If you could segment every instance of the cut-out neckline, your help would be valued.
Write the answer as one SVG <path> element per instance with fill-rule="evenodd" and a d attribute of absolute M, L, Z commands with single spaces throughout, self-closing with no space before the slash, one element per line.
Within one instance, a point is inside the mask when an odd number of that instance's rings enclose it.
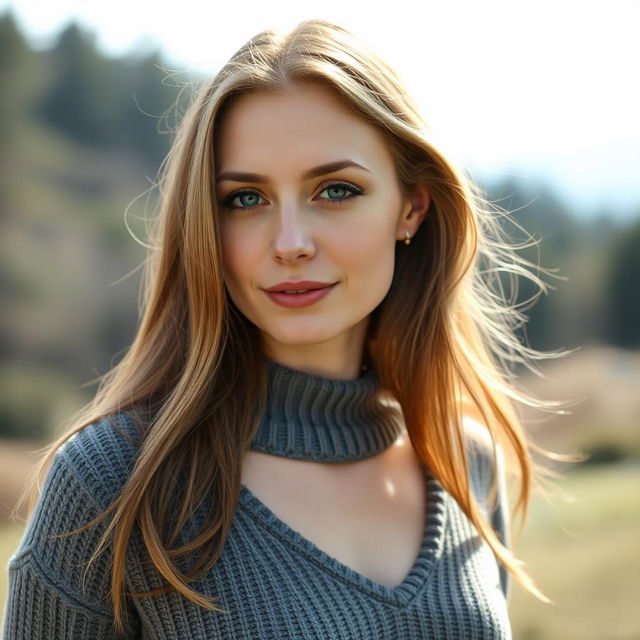
<path fill-rule="evenodd" d="M 441 555 L 446 521 L 445 491 L 440 484 L 430 473 L 425 466 L 421 465 L 426 486 L 426 510 L 424 528 L 420 550 L 410 570 L 401 583 L 392 588 L 376 581 L 353 569 L 330 555 L 281 519 L 244 484 L 240 485 L 239 504 L 256 517 L 257 521 L 288 545 L 292 546 L 315 563 L 320 568 L 342 581 L 352 585 L 371 596 L 397 606 L 406 606 L 417 596 L 432 572 L 432 568 Z"/>

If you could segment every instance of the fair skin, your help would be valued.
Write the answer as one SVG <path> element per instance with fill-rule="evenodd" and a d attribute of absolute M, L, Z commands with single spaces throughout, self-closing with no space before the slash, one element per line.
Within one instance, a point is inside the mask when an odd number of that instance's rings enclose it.
<path fill-rule="evenodd" d="M 409 195 L 403 194 L 396 178 L 392 156 L 378 130 L 349 109 L 330 88 L 312 81 L 275 93 L 254 93 L 238 97 L 222 118 L 216 142 L 217 176 L 216 188 L 221 207 L 221 226 L 226 286 L 236 306 L 260 330 L 265 351 L 272 359 L 292 368 L 337 379 L 351 379 L 360 376 L 361 361 L 370 314 L 384 298 L 392 282 L 396 243 L 415 234 L 429 207 L 429 193 L 422 184 Z M 301 308 L 284 308 L 273 302 L 263 289 L 290 280 L 310 280 L 337 284 L 320 302 Z M 304 175 L 316 167 L 345 160 L 358 165 L 335 168 L 313 177 Z M 254 174 L 250 179 L 232 175 L 240 172 Z"/>
<path fill-rule="evenodd" d="M 254 93 L 238 97 L 221 119 L 216 145 L 217 180 L 226 286 L 237 308 L 259 328 L 266 355 L 286 366 L 329 378 L 352 379 L 359 376 L 370 312 L 383 300 L 391 285 L 397 242 L 416 232 L 429 207 L 429 194 L 423 185 L 408 195 L 402 193 L 396 178 L 392 156 L 377 130 L 346 107 L 328 87 L 307 82 L 276 94 Z M 350 463 L 320 463 L 246 451 L 242 466 L 242 481 L 276 516 L 340 562 L 375 581 L 392 587 L 401 583 L 412 568 L 422 541 L 425 513 L 425 491 L 420 464 L 405 433 L 390 448 L 375 457 Z M 323 299 L 307 307 L 291 309 L 276 305 L 263 289 L 287 280 L 311 280 L 336 284 Z M 361 166 L 335 167 L 311 178 L 304 175 L 315 167 L 346 160 Z M 239 177 L 239 172 L 259 175 Z"/>

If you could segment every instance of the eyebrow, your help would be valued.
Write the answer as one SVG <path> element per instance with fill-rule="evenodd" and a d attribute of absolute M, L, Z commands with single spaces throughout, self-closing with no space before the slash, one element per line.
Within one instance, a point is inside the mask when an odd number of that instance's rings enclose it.
<path fill-rule="evenodd" d="M 303 174 L 303 179 L 307 179 L 327 174 L 349 167 L 354 167 L 372 173 L 367 169 L 358 163 L 348 160 L 341 160 L 317 166 L 310 169 Z M 268 177 L 260 174 L 231 171 L 227 171 L 217 176 L 217 181 L 228 180 L 243 182 L 264 183 L 268 182 Z"/>

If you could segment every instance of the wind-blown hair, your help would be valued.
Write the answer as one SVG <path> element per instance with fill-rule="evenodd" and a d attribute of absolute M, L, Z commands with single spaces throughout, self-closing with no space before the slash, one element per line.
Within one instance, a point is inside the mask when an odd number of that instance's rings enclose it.
<path fill-rule="evenodd" d="M 552 411 L 560 405 L 531 398 L 515 383 L 514 367 L 521 364 L 535 371 L 532 361 L 565 353 L 543 354 L 522 344 L 514 332 L 527 318 L 503 290 L 503 278 L 526 277 L 544 292 L 547 285 L 534 272 L 540 268 L 519 256 L 499 223 L 505 213 L 485 200 L 476 186 L 444 156 L 400 80 L 390 67 L 345 29 L 323 20 L 306 20 L 286 35 L 266 30 L 252 38 L 197 92 L 179 127 L 159 176 L 159 207 L 145 269 L 141 316 L 136 336 L 122 360 L 103 377 L 94 399 L 73 418 L 72 426 L 48 448 L 38 470 L 41 482 L 55 452 L 73 435 L 91 423 L 120 411 L 131 411 L 140 424 L 140 450 L 132 472 L 117 499 L 82 531 L 110 515 L 108 526 L 91 561 L 110 544 L 114 552 L 111 585 L 116 627 L 121 629 L 125 596 L 143 597 L 175 590 L 202 606 L 220 611 L 213 601 L 190 588 L 188 582 L 212 568 L 222 551 L 240 492 L 242 455 L 249 447 L 266 400 L 266 374 L 258 330 L 236 309 L 224 286 L 218 200 L 213 178 L 216 174 L 215 142 L 220 115 L 239 94 L 286 89 L 301 81 L 316 81 L 334 89 L 353 110 L 380 131 L 392 152 L 399 181 L 405 193 L 420 182 L 428 186 L 431 199 L 429 212 L 409 246 L 397 242 L 393 280 L 388 294 L 373 313 L 366 341 L 366 356 L 377 371 L 382 389 L 400 405 L 416 455 L 453 497 L 504 566 L 529 592 L 549 603 L 484 517 L 470 490 L 463 415 L 472 415 L 485 427 L 495 464 L 504 458 L 508 474 L 519 481 L 519 494 L 511 519 L 519 509 L 523 526 L 536 481 L 556 474 L 534 461 L 533 450 L 552 459 L 564 458 L 541 448 L 526 435 L 515 407 L 519 404 Z M 125 557 L 134 526 L 138 527 L 153 564 L 166 581 L 164 588 L 142 594 L 124 592 Z M 209 520 L 196 538 L 180 548 L 175 546 L 178 534 L 207 495 L 215 496 Z M 186 573 L 180 571 L 175 559 L 196 553 L 197 560 Z M 181 493 L 180 517 L 169 519 L 171 496 Z"/>

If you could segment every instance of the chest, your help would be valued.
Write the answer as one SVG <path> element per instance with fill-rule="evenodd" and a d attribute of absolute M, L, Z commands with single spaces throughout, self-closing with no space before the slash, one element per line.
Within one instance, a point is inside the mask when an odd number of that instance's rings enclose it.
<path fill-rule="evenodd" d="M 423 542 L 426 511 L 426 490 L 422 468 L 405 434 L 383 453 L 365 460 L 347 463 L 321 463 L 298 460 L 251 451 L 244 456 L 241 482 L 282 521 L 336 560 L 377 583 L 392 587 L 399 585 L 411 570 Z"/>

